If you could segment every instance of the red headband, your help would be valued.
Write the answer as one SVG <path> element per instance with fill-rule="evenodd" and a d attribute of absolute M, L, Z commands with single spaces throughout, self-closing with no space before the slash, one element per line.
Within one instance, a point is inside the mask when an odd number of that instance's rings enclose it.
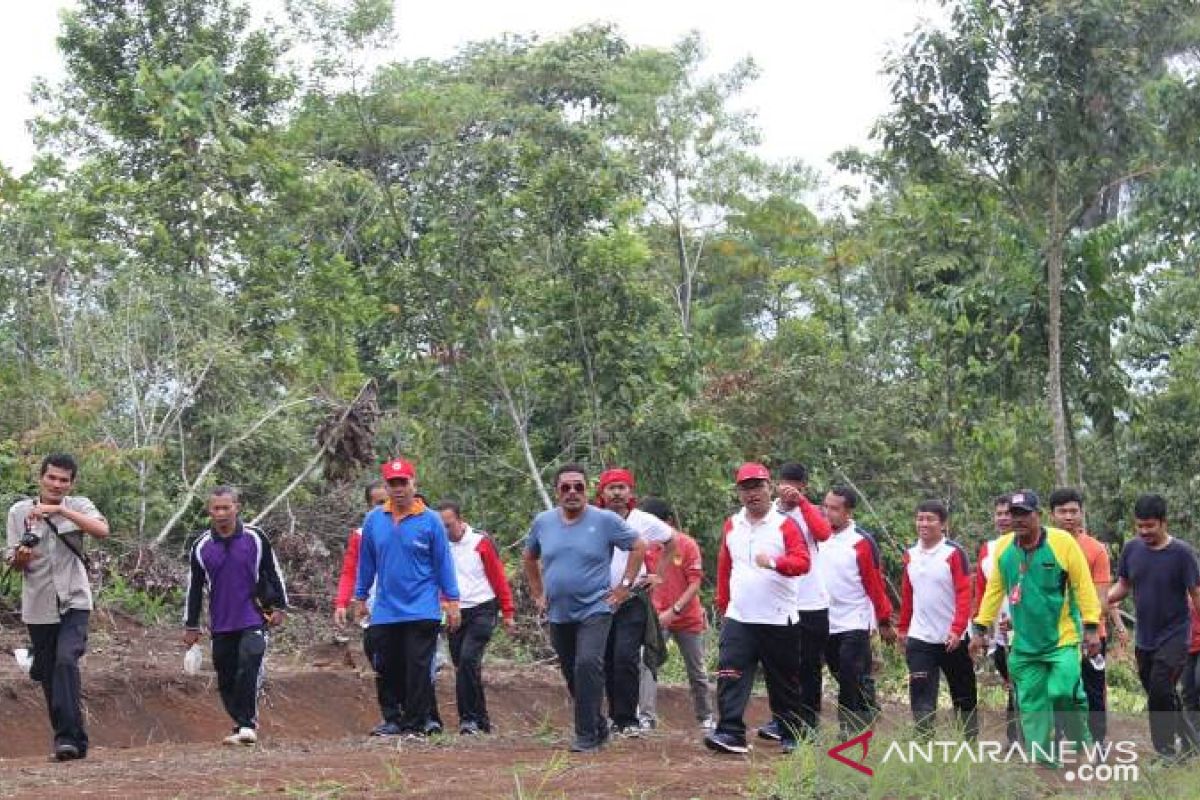
<path fill-rule="evenodd" d="M 601 508 L 606 507 L 603 491 L 607 485 L 617 483 L 625 483 L 631 488 L 631 494 L 628 507 L 634 507 L 637 499 L 632 495 L 632 491 L 635 487 L 635 481 L 632 473 L 628 470 L 620 468 L 614 468 L 602 472 L 598 481 L 596 505 Z"/>

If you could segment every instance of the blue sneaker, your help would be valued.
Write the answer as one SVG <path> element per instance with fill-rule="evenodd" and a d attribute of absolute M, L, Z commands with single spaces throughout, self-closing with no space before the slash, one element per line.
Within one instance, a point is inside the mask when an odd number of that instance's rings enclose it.
<path fill-rule="evenodd" d="M 769 723 L 757 729 L 757 736 L 762 739 L 777 742 L 783 740 L 783 732 L 782 727 L 777 720 L 773 719 Z"/>
<path fill-rule="evenodd" d="M 369 735 L 373 737 L 382 737 L 399 736 L 405 732 L 398 723 L 394 721 L 385 721 L 371 730 Z"/>
<path fill-rule="evenodd" d="M 704 739 L 705 746 L 715 752 L 727 754 L 747 754 L 750 749 L 744 738 L 731 734 L 717 731 L 709 734 Z"/>

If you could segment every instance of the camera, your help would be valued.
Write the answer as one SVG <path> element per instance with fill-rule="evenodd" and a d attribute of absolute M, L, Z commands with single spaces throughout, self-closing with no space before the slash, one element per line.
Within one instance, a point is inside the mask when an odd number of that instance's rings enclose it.
<path fill-rule="evenodd" d="M 20 546 L 32 549 L 40 543 L 40 537 L 29 530 L 25 531 L 20 540 Z"/>

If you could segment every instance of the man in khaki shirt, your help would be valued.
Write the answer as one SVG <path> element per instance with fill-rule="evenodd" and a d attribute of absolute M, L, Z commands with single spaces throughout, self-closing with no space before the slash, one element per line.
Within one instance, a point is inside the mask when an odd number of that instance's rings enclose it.
<path fill-rule="evenodd" d="M 80 709 L 81 683 L 78 662 L 86 650 L 88 621 L 93 605 L 88 576 L 83 559 L 83 535 L 105 538 L 109 532 L 108 523 L 88 498 L 68 495 L 77 476 L 77 464 L 69 454 L 48 455 L 41 464 L 37 499 L 23 499 L 8 509 L 6 559 L 13 569 L 22 572 L 22 618 L 27 626 L 33 646 L 33 662 L 29 676 L 42 684 L 54 733 L 53 759 L 63 761 L 86 757 L 88 742 Z"/>

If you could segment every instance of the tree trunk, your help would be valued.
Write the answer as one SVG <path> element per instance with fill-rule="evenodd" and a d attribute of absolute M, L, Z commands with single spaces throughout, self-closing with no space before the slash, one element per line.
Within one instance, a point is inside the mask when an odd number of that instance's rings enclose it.
<path fill-rule="evenodd" d="M 1051 224 L 1047 250 L 1048 310 L 1048 351 L 1047 400 L 1052 423 L 1055 481 L 1058 486 L 1069 485 L 1069 460 L 1065 409 L 1062 388 L 1062 353 L 1061 332 L 1063 267 L 1063 239 L 1065 234 L 1060 228 L 1056 179 L 1051 197 Z"/>

